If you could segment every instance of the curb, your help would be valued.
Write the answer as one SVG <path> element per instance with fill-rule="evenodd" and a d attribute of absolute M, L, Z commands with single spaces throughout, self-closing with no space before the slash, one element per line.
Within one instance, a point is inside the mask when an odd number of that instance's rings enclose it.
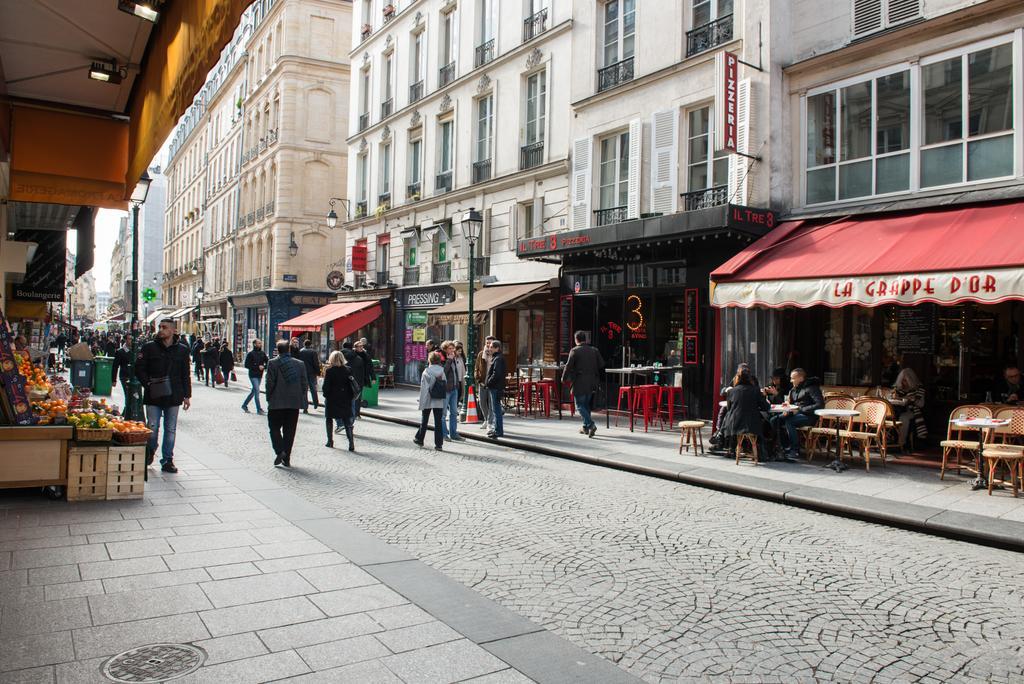
<path fill-rule="evenodd" d="M 682 483 L 716 491 L 788 505 L 794 507 L 980 545 L 1024 552 L 1024 523 L 924 506 L 761 478 L 739 472 L 729 480 L 723 480 L 720 471 L 694 466 L 671 469 L 657 461 L 635 457 L 636 461 L 651 460 L 649 464 L 613 458 L 587 455 L 507 438 L 492 439 L 473 434 L 459 433 L 467 440 L 502 446 L 554 457 Z M 390 423 L 419 428 L 419 422 L 364 408 L 360 415 Z"/>

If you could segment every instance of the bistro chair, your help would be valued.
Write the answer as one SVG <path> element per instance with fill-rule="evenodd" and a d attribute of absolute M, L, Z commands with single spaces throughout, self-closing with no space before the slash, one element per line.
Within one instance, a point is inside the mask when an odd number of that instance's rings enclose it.
<path fill-rule="evenodd" d="M 886 401 L 875 398 L 865 398 L 857 401 L 854 407 L 860 414 L 851 418 L 849 429 L 839 431 L 841 442 L 839 452 L 841 454 L 848 449 L 851 457 L 853 456 L 853 447 L 856 443 L 859 454 L 864 458 L 866 471 L 870 471 L 870 454 L 872 446 L 878 449 L 884 468 L 886 462 L 887 450 L 884 436 L 885 422 L 889 409 Z"/>
<path fill-rule="evenodd" d="M 759 464 L 758 455 L 758 436 L 752 433 L 742 433 L 737 436 L 736 449 L 736 465 L 739 465 L 741 457 L 749 457 L 755 466 Z M 743 448 L 744 444 L 749 445 L 750 449 L 749 455 L 743 453 Z"/>
<path fill-rule="evenodd" d="M 702 429 L 705 425 L 704 421 L 700 420 L 684 420 L 678 423 L 681 430 L 679 450 L 680 456 L 684 448 L 688 450 L 692 445 L 694 456 L 698 455 L 698 448 L 701 455 L 705 453 L 702 437 Z"/>
<path fill-rule="evenodd" d="M 944 475 L 951 455 L 955 457 L 957 474 L 959 475 L 964 464 L 961 459 L 961 454 L 965 451 L 972 453 L 978 451 L 979 439 L 965 439 L 964 433 L 974 433 L 978 432 L 969 428 L 960 428 L 952 422 L 962 415 L 965 419 L 986 418 L 992 418 L 992 409 L 988 406 L 976 404 L 958 406 L 950 413 L 947 431 L 947 438 L 939 443 L 943 450 L 942 462 L 940 472 L 940 480 L 944 480 Z M 974 472 L 973 468 L 968 465 L 969 472 Z"/>
<path fill-rule="evenodd" d="M 819 418 L 818 426 L 809 426 L 799 429 L 805 432 L 806 438 L 805 444 L 808 461 L 813 461 L 817 453 L 818 445 L 824 440 L 824 453 L 828 453 L 832 446 L 836 433 L 836 423 L 842 418 L 825 416 Z M 844 396 L 834 396 L 825 400 L 825 409 L 836 409 L 853 410 L 856 402 L 852 397 Z M 848 429 L 850 420 L 846 420 Z"/>
<path fill-rule="evenodd" d="M 1010 406 L 1003 406 L 994 410 L 993 419 L 1010 420 L 1008 425 L 994 428 L 992 442 L 1001 449 L 1015 451 L 1024 453 L 1024 407 Z"/>

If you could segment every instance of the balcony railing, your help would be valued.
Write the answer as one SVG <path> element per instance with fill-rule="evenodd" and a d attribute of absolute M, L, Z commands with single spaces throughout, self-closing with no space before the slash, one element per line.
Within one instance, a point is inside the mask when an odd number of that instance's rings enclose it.
<path fill-rule="evenodd" d="M 720 185 L 700 190 L 693 191 L 681 194 L 683 202 L 683 211 L 693 211 L 726 204 L 728 201 L 728 186 L 724 185 Z"/>
<path fill-rule="evenodd" d="M 419 280 L 420 270 L 418 266 L 413 266 L 403 268 L 403 285 L 406 286 L 419 284 Z"/>
<path fill-rule="evenodd" d="M 234 291 L 236 292 L 240 292 L 244 291 L 244 282 L 242 281 L 235 281 L 234 284 Z"/>
<path fill-rule="evenodd" d="M 477 183 L 491 179 L 492 166 L 491 159 L 473 162 L 472 171 L 472 182 Z"/>
<path fill-rule="evenodd" d="M 268 140 L 265 138 L 261 138 L 259 141 L 259 151 L 261 152 L 266 150 L 268 146 Z"/>
<path fill-rule="evenodd" d="M 361 37 L 365 40 L 372 32 L 372 26 L 368 23 L 362 25 L 361 30 Z"/>
<path fill-rule="evenodd" d="M 375 281 L 379 287 L 384 287 L 389 280 L 389 271 L 377 271 L 375 274 Z"/>
<path fill-rule="evenodd" d="M 265 215 L 268 217 L 273 216 L 275 211 L 275 201 L 271 201 L 266 204 L 265 209 Z"/>
<path fill-rule="evenodd" d="M 268 133 L 268 140 L 270 144 L 276 143 L 278 139 L 278 129 L 271 129 Z"/>
<path fill-rule="evenodd" d="M 407 185 L 407 191 L 406 196 L 407 200 L 412 201 L 418 201 L 421 197 L 421 182 L 415 182 Z"/>
<path fill-rule="evenodd" d="M 455 78 L 455 61 L 442 66 L 439 70 L 439 87 L 443 87 L 452 82 Z"/>
<path fill-rule="evenodd" d="M 475 58 L 474 63 L 475 67 L 480 67 L 494 60 L 495 54 L 495 42 L 493 38 L 476 47 L 475 50 Z"/>
<path fill-rule="evenodd" d="M 359 115 L 358 124 L 358 129 L 360 132 L 366 129 L 369 125 L 369 113 L 367 112 Z"/>
<path fill-rule="evenodd" d="M 419 101 L 423 96 L 424 84 L 423 80 L 412 83 L 409 87 L 409 104 Z"/>
<path fill-rule="evenodd" d="M 258 222 L 262 222 L 264 218 L 264 209 L 261 205 L 256 211 L 256 221 Z"/>
<path fill-rule="evenodd" d="M 623 83 L 633 80 L 634 76 L 634 58 L 630 57 L 621 61 L 598 70 L 598 92 L 613 88 Z"/>
<path fill-rule="evenodd" d="M 490 267 L 490 257 L 488 256 L 473 257 L 473 268 L 474 276 L 477 277 L 489 275 Z"/>
<path fill-rule="evenodd" d="M 368 202 L 365 200 L 356 203 L 355 212 L 355 218 L 363 218 L 367 216 L 368 206 Z"/>
<path fill-rule="evenodd" d="M 391 197 L 390 192 L 385 192 L 378 195 L 378 208 L 384 206 L 390 209 Z"/>
<path fill-rule="evenodd" d="M 548 15 L 548 11 L 545 7 L 524 20 L 523 33 L 523 42 L 527 42 L 547 30 L 546 22 Z"/>
<path fill-rule="evenodd" d="M 451 278 L 451 262 L 444 262 L 440 263 L 432 263 L 432 283 L 439 283 L 450 282 Z"/>
<path fill-rule="evenodd" d="M 263 277 L 262 284 L 265 289 L 270 288 L 271 284 L 271 276 L 268 275 Z"/>
<path fill-rule="evenodd" d="M 354 275 L 353 283 L 356 288 L 361 288 L 367 286 L 367 279 L 366 274 L 360 273 Z"/>
<path fill-rule="evenodd" d="M 381 103 L 381 117 L 382 119 L 386 118 L 392 114 L 393 110 L 393 98 L 389 98 Z"/>
<path fill-rule="evenodd" d="M 544 147 L 544 140 L 521 147 L 520 164 L 520 170 L 524 170 L 536 167 L 543 163 Z"/>
<path fill-rule="evenodd" d="M 718 19 L 688 31 L 686 35 L 686 57 L 701 53 L 733 39 L 733 15 L 729 14 Z"/>
<path fill-rule="evenodd" d="M 620 223 L 626 220 L 627 210 L 627 206 L 619 206 L 594 211 L 595 219 L 595 227 L 598 227 Z"/>
<path fill-rule="evenodd" d="M 437 174 L 436 179 L 435 189 L 440 192 L 449 192 L 452 188 L 452 171 Z"/>
<path fill-rule="evenodd" d="M 246 224 L 245 217 L 243 216 L 239 216 L 237 220 L 237 228 L 239 229 L 244 228 Z"/>
<path fill-rule="evenodd" d="M 247 215 L 246 219 L 247 225 L 251 226 L 255 224 L 255 212 L 249 212 Z"/>

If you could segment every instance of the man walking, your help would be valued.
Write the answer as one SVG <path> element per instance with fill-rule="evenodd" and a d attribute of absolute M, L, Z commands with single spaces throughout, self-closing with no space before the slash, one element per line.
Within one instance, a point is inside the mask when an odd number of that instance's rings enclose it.
<path fill-rule="evenodd" d="M 358 418 L 358 409 L 361 408 L 361 394 L 365 379 L 364 361 L 361 355 L 357 354 L 351 342 L 345 341 L 342 346 L 342 353 L 345 358 L 346 364 L 349 368 L 353 378 L 358 386 L 358 391 L 354 392 L 352 403 L 352 419 Z"/>
<path fill-rule="evenodd" d="M 261 340 L 255 339 L 252 343 L 252 350 L 247 353 L 244 362 L 244 367 L 248 370 L 251 387 L 250 391 L 242 405 L 242 410 L 248 412 L 249 402 L 254 399 L 258 415 L 263 415 L 260 400 L 260 384 L 269 359 L 267 355 L 263 350 Z"/>
<path fill-rule="evenodd" d="M 312 346 L 312 340 L 307 338 L 304 342 L 304 346 L 299 353 L 299 359 L 305 364 L 307 381 L 309 386 L 309 391 L 314 409 L 319 408 L 319 400 L 317 392 L 317 379 L 321 373 L 322 367 L 318 352 Z M 308 408 L 303 412 L 308 413 Z"/>
<path fill-rule="evenodd" d="M 367 351 L 365 347 L 366 339 L 362 338 L 353 345 L 354 353 L 359 357 L 362 362 L 363 376 L 359 379 L 361 387 L 371 386 L 376 376 L 373 367 L 372 359 Z M 359 419 L 361 412 L 361 405 L 362 401 L 360 392 L 359 400 L 354 407 L 354 417 Z"/>
<path fill-rule="evenodd" d="M 113 354 L 112 373 L 112 378 L 113 382 L 119 382 L 123 392 L 124 398 L 124 408 L 128 405 L 129 392 L 128 387 L 131 356 L 131 339 L 130 335 L 126 335 L 123 339 L 122 344 Z"/>
<path fill-rule="evenodd" d="M 164 431 L 161 454 L 161 470 L 170 473 L 179 472 L 173 461 L 173 454 L 179 408 L 183 406 L 186 411 L 190 408 L 191 382 L 189 351 L 178 339 L 175 320 L 166 317 L 160 321 L 155 338 L 143 345 L 136 358 L 135 374 L 144 389 L 143 401 L 146 409 L 147 427 L 152 431 L 147 446 L 147 465 L 152 462 L 158 444 L 161 419 Z"/>
<path fill-rule="evenodd" d="M 283 339 L 276 342 L 277 356 L 268 362 L 266 377 L 266 393 L 268 405 L 268 424 L 275 457 L 274 465 L 290 466 L 291 451 L 293 446 L 300 409 L 305 410 L 308 405 L 307 395 L 308 385 L 305 365 L 291 354 L 288 340 Z"/>
<path fill-rule="evenodd" d="M 600 374 L 604 367 L 603 360 L 598 350 L 587 343 L 587 333 L 581 330 L 576 332 L 574 337 L 576 345 L 570 352 L 562 376 L 562 383 L 570 383 L 577 409 L 582 419 L 583 423 L 580 433 L 592 438 L 596 433 L 596 426 L 592 418 L 593 398 L 600 386 Z"/>
<path fill-rule="evenodd" d="M 487 373 L 492 357 L 491 343 L 497 338 L 487 335 L 483 347 L 474 361 L 474 383 L 482 390 L 476 398 L 481 418 L 480 429 L 491 429 L 493 425 L 493 414 L 490 408 L 490 395 L 485 386 Z"/>
<path fill-rule="evenodd" d="M 494 426 L 486 435 L 492 439 L 503 436 L 503 412 L 502 401 L 505 388 L 505 378 L 507 370 L 506 363 L 501 350 L 501 341 L 493 340 L 490 344 L 492 358 L 488 368 L 485 383 L 490 399 L 490 406 L 494 419 Z"/>

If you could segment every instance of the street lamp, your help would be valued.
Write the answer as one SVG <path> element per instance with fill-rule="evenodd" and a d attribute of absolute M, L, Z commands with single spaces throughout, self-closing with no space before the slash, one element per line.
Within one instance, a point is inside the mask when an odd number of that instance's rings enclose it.
<path fill-rule="evenodd" d="M 288 248 L 289 253 L 291 257 L 296 257 L 299 247 L 299 246 L 295 240 L 295 233 L 291 232 L 290 236 L 290 240 Z"/>
<path fill-rule="evenodd" d="M 148 172 L 144 171 L 133 191 L 129 200 L 132 206 L 133 229 L 132 234 L 131 320 L 132 338 L 132 351 L 129 361 L 129 371 L 128 392 L 124 414 L 127 419 L 140 421 L 144 419 L 142 401 L 142 392 L 141 385 L 136 376 L 134 366 L 138 351 L 138 339 L 141 328 L 138 323 L 139 303 L 139 289 L 138 285 L 139 271 L 138 255 L 139 247 L 139 214 L 141 205 L 145 203 L 148 195 L 151 179 Z"/>
<path fill-rule="evenodd" d="M 331 208 L 326 217 L 326 221 L 328 228 L 332 229 L 336 227 L 338 220 L 338 216 L 334 209 L 335 202 L 341 202 L 346 212 L 346 221 L 349 220 L 350 208 L 348 200 L 341 198 L 331 197 L 329 203 Z"/>
<path fill-rule="evenodd" d="M 468 354 L 467 358 L 465 384 L 467 388 L 471 386 L 473 379 L 472 374 L 475 363 L 475 341 L 474 300 L 474 284 L 475 278 L 474 257 L 475 246 L 481 235 L 483 222 L 482 215 L 472 207 L 462 215 L 461 224 L 463 234 L 469 245 L 469 272 L 467 344 Z"/>
<path fill-rule="evenodd" d="M 69 330 L 69 334 L 72 326 L 73 312 L 73 299 L 76 288 L 73 282 L 66 284 L 66 290 L 68 294 L 68 306 L 67 323 Z"/>

